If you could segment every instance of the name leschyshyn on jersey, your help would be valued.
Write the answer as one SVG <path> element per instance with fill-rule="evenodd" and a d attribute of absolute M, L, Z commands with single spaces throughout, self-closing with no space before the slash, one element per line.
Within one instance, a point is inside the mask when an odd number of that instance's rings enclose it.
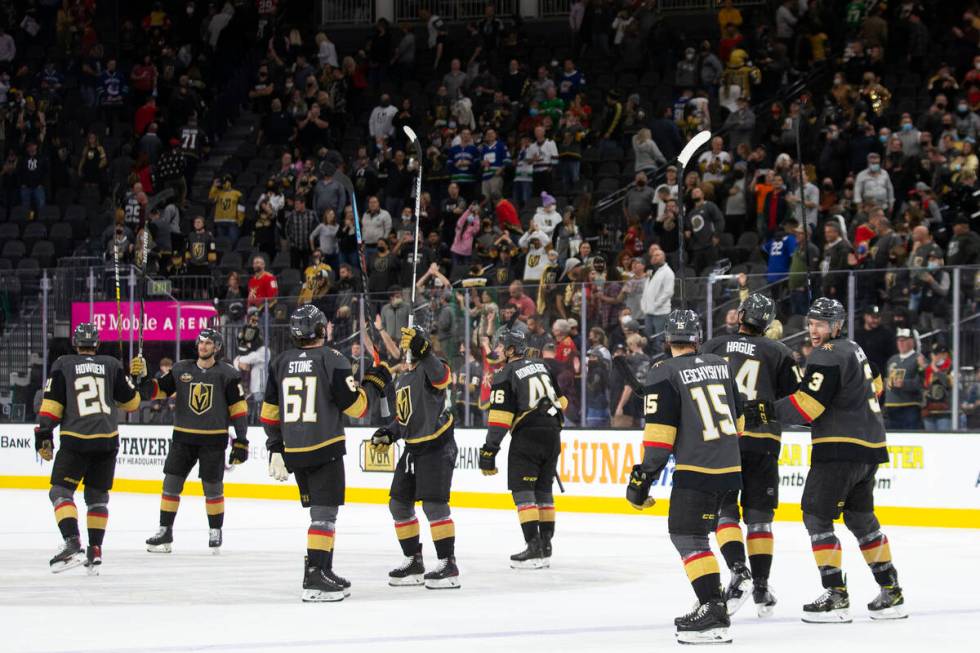
<path fill-rule="evenodd" d="M 699 365 L 701 366 L 679 370 L 680 379 L 686 385 L 690 385 L 710 380 L 726 380 L 730 378 L 729 366 L 725 365 Z"/>

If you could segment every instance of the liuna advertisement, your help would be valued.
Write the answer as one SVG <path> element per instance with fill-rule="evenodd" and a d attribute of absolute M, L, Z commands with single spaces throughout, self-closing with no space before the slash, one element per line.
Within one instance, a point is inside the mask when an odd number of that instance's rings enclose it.
<path fill-rule="evenodd" d="M 898 433 L 889 435 L 889 461 L 878 468 L 875 494 L 876 508 L 883 523 L 896 525 L 980 528 L 980 433 Z M 558 510 L 605 513 L 635 513 L 623 496 L 631 467 L 642 459 L 642 432 L 622 430 L 564 431 L 558 471 L 566 492 L 555 491 Z M 122 425 L 114 491 L 159 493 L 161 486 L 163 463 L 169 450 L 171 427 Z M 480 429 L 459 429 L 454 433 L 459 448 L 451 503 L 456 507 L 513 508 L 506 486 L 507 442 L 496 459 L 501 474 L 487 478 L 478 470 L 478 452 L 486 433 Z M 387 492 L 401 448 L 397 443 L 386 456 L 377 456 L 367 444 L 373 429 L 350 427 L 347 431 L 346 477 L 348 502 L 387 503 Z M 46 488 L 52 464 L 41 462 L 34 452 L 32 425 L 0 425 L 0 487 Z M 251 448 L 249 461 L 226 472 L 224 493 L 229 497 L 299 500 L 294 483 L 278 483 L 268 477 L 264 433 L 260 427 L 249 430 Z M 777 520 L 801 520 L 800 501 L 810 462 L 809 433 L 791 432 L 784 434 L 780 463 L 780 503 Z M 651 491 L 658 504 L 642 514 L 666 515 L 674 466 L 671 461 Z M 187 493 L 200 493 L 200 482 L 188 482 Z"/>

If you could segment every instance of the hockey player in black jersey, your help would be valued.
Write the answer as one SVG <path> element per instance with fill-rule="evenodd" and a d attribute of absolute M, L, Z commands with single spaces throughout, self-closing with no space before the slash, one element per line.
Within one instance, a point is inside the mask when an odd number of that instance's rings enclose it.
<path fill-rule="evenodd" d="M 508 456 L 508 489 L 512 492 L 526 544 L 526 550 L 511 556 L 511 567 L 519 569 L 536 569 L 549 567 L 556 524 L 552 486 L 561 449 L 560 436 L 567 399 L 557 394 L 558 384 L 544 363 L 525 358 L 526 344 L 524 333 L 513 330 L 500 331 L 495 348 L 505 357 L 506 365 L 494 376 L 486 440 L 480 451 L 479 467 L 484 475 L 497 474 L 495 459 L 505 434 L 512 433 Z"/>
<path fill-rule="evenodd" d="M 204 328 L 196 338 L 197 358 L 177 362 L 167 374 L 158 379 L 144 379 L 139 388 L 144 399 L 157 400 L 176 395 L 172 441 L 165 462 L 158 532 L 146 540 L 148 552 L 172 552 L 173 527 L 185 481 L 196 463 L 202 483 L 209 529 L 209 547 L 214 554 L 220 552 L 224 514 L 224 453 L 229 444 L 229 425 L 235 429 L 235 439 L 227 462 L 232 465 L 244 463 L 248 456 L 247 423 L 247 406 L 239 374 L 229 363 L 219 360 L 223 345 L 220 333 L 216 329 Z M 142 357 L 131 360 L 130 371 L 137 378 L 146 377 L 147 365 Z"/>
<path fill-rule="evenodd" d="M 698 316 L 691 310 L 676 310 L 668 315 L 665 332 L 672 358 L 657 363 L 650 372 L 644 398 L 644 457 L 642 463 L 634 466 L 626 489 L 626 499 L 639 511 L 654 504 L 649 494 L 652 484 L 659 479 L 671 453 L 675 459 L 668 523 L 669 537 L 682 558 L 685 570 L 697 597 L 698 606 L 690 613 L 674 620 L 678 642 L 692 644 L 725 643 L 731 641 L 728 631 L 730 621 L 720 582 L 719 566 L 710 548 L 708 536 L 716 528 L 719 510 L 726 495 L 741 488 L 739 440 L 740 416 L 737 392 L 730 368 L 720 356 L 699 352 L 701 330 Z"/>
<path fill-rule="evenodd" d="M 328 320 L 318 307 L 308 304 L 295 310 L 290 318 L 289 328 L 294 347 L 278 355 L 271 363 L 261 415 L 267 437 L 266 446 L 270 453 L 269 475 L 279 481 L 286 481 L 293 472 L 299 491 L 302 505 L 310 509 L 311 522 L 307 534 L 307 554 L 304 565 L 302 601 L 307 602 L 341 601 L 350 594 L 350 582 L 333 572 L 333 562 L 336 518 L 345 498 L 344 456 L 346 451 L 343 417 L 361 418 L 367 413 L 369 405 L 368 393 L 354 380 L 350 363 L 340 352 L 324 345 Z M 383 394 L 392 377 L 385 366 L 374 366 L 365 374 L 365 385 L 372 389 L 372 401 Z"/>
<path fill-rule="evenodd" d="M 460 588 L 459 573 L 455 560 L 455 526 L 450 513 L 449 500 L 457 450 L 454 434 L 454 421 L 447 389 L 451 381 L 450 366 L 434 354 L 424 331 L 418 327 L 402 328 L 400 349 L 408 355 L 410 368 L 394 378 L 395 420 L 374 432 L 371 445 L 378 453 L 387 452 L 394 441 L 402 440 L 405 447 L 398 461 L 391 486 L 389 508 L 394 521 L 395 531 L 405 557 L 403 564 L 389 573 L 389 584 L 393 586 L 425 585 L 429 589 Z M 422 554 L 419 524 L 415 511 L 415 503 L 420 501 L 429 524 L 432 538 L 439 564 L 435 569 L 426 574 Z"/>
<path fill-rule="evenodd" d="M 759 616 L 770 616 L 776 601 L 768 582 L 773 556 L 772 524 L 778 501 L 779 478 L 778 464 L 781 442 L 781 425 L 773 418 L 753 431 L 742 431 L 740 439 L 743 490 L 727 495 L 721 508 L 716 535 L 723 556 L 731 572 L 731 580 L 726 591 L 726 601 L 729 614 L 734 614 L 748 598 L 750 589 Z M 801 376 L 789 347 L 763 336 L 776 313 L 773 299 L 756 292 L 746 298 L 739 307 L 739 333 L 719 336 L 705 343 L 702 351 L 719 355 L 728 361 L 739 393 L 748 401 L 773 401 L 787 396 L 797 389 Z M 748 559 L 752 572 L 746 567 L 746 549 L 740 525 L 739 497 L 748 533 Z"/>
<path fill-rule="evenodd" d="M 54 460 L 49 495 L 64 545 L 50 561 L 51 572 L 57 573 L 84 564 L 91 575 L 98 575 L 102 562 L 102 547 L 108 516 L 109 491 L 112 487 L 119 444 L 117 406 L 128 412 L 138 410 L 140 400 L 136 389 L 119 361 L 112 357 L 96 354 L 100 335 L 94 324 L 81 323 L 73 331 L 72 342 L 77 353 L 59 357 L 53 364 L 45 386 L 35 434 L 35 449 L 44 461 Z M 88 546 L 85 552 L 81 549 L 77 510 L 73 494 L 83 481 L 87 515 Z M 60 446 L 55 456 L 53 430 L 60 425 Z"/>
<path fill-rule="evenodd" d="M 840 334 L 846 314 L 840 302 L 829 298 L 819 298 L 810 307 L 806 323 L 814 349 L 808 359 L 799 390 L 771 406 L 764 402 L 746 403 L 746 428 L 755 429 L 765 424 L 770 414 L 784 424 L 809 424 L 811 428 L 811 466 L 805 483 L 801 505 L 804 521 L 825 592 L 813 602 L 803 606 L 803 620 L 812 623 L 851 622 L 849 598 L 841 565 L 841 544 L 835 534 L 833 521 L 843 513 L 844 524 L 856 537 L 863 555 L 880 587 L 879 595 L 867 605 L 872 619 L 906 618 L 903 596 L 892 561 L 888 539 L 882 532 L 874 511 L 875 474 L 879 464 L 888 461 L 887 443 L 878 397 L 882 383 L 860 346 Z"/>

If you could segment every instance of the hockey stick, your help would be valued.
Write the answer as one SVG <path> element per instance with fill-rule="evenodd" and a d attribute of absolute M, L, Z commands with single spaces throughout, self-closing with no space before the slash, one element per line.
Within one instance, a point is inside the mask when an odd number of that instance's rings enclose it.
<path fill-rule="evenodd" d="M 414 316 L 416 297 L 417 273 L 417 267 L 419 252 L 419 235 L 423 168 L 422 163 L 422 150 L 421 143 L 413 129 L 407 125 L 403 125 L 403 130 L 414 146 L 417 169 L 415 189 L 415 206 L 414 215 L 415 219 L 414 240 L 413 245 L 414 249 L 412 266 L 413 266 L 411 294 L 411 308 L 408 319 L 409 328 L 414 327 Z M 407 359 L 410 364 L 410 353 L 407 353 Z"/>
<path fill-rule="evenodd" d="M 677 160 L 680 165 L 678 184 L 678 268 L 677 272 L 680 282 L 681 301 L 680 308 L 686 308 L 686 299 L 684 260 L 684 232 L 686 212 L 684 200 L 685 176 L 685 169 L 693 155 L 710 140 L 712 135 L 710 131 L 704 130 L 693 136 L 678 155 Z"/>
<path fill-rule="evenodd" d="M 122 324 L 121 293 L 120 272 L 119 270 L 120 258 L 118 247 L 113 240 L 113 251 L 114 273 L 115 291 L 117 314 L 117 335 L 119 346 L 119 357 L 121 362 L 124 361 L 124 356 L 123 343 L 121 334 Z M 112 212 L 113 220 L 115 220 L 118 209 L 118 193 L 120 184 L 117 183 L 112 192 Z"/>
<path fill-rule="evenodd" d="M 157 193 L 149 202 L 147 202 L 146 212 L 143 225 L 143 237 L 141 245 L 141 257 L 143 264 L 142 274 L 143 278 L 143 290 L 140 294 L 140 311 L 138 333 L 138 355 L 141 359 L 143 355 L 145 313 L 145 297 L 147 293 L 149 280 L 148 271 L 149 236 L 149 214 L 175 195 L 175 191 L 171 187 Z"/>
<path fill-rule="evenodd" d="M 809 254 L 808 247 L 809 241 L 808 226 L 806 218 L 805 195 L 805 173 L 802 158 L 800 131 L 803 118 L 802 110 L 805 103 L 805 96 L 800 96 L 800 113 L 795 130 L 797 160 L 799 179 L 799 202 L 800 224 L 803 231 L 803 249 L 807 298 L 808 306 L 813 298 L 809 268 Z"/>
<path fill-rule="evenodd" d="M 358 246 L 359 263 L 362 286 L 361 302 L 363 307 L 364 323 L 362 327 L 368 334 L 373 326 L 367 312 L 368 282 L 365 247 L 362 235 L 355 191 L 352 180 L 345 174 L 339 171 L 335 175 L 339 178 L 339 182 L 350 195 L 355 227 L 355 234 Z M 381 395 L 380 413 L 383 418 L 387 418 L 391 415 L 386 396 Z M 377 353 L 378 345 L 372 345 Z"/>
<path fill-rule="evenodd" d="M 612 359 L 613 366 L 623 377 L 625 382 L 637 396 L 641 397 L 646 394 L 646 389 L 643 383 L 638 379 L 630 368 L 625 356 L 617 356 Z"/>

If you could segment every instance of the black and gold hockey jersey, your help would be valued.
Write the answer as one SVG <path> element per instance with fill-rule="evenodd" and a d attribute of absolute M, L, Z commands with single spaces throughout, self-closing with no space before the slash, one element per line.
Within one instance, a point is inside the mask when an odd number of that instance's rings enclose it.
<path fill-rule="evenodd" d="M 233 420 L 246 418 L 248 412 L 243 389 L 238 372 L 228 363 L 218 360 L 211 368 L 201 368 L 195 360 L 183 360 L 176 363 L 169 373 L 158 379 L 144 380 L 143 388 L 151 400 L 159 400 L 175 395 L 174 412 L 173 441 L 187 444 L 228 446 L 229 427 Z"/>
<path fill-rule="evenodd" d="M 651 370 L 644 400 L 645 425 L 644 432 L 644 447 L 661 449 L 673 453 L 675 460 L 673 483 L 675 487 L 711 491 L 735 490 L 741 488 L 741 458 L 738 435 L 741 425 L 740 406 L 730 368 L 724 359 L 717 355 L 705 353 L 691 353 L 658 362 Z"/>
<path fill-rule="evenodd" d="M 454 421 L 450 405 L 447 400 L 451 374 L 450 366 L 429 351 L 413 369 L 399 374 L 395 381 L 395 432 L 404 442 L 408 451 L 416 453 L 428 448 L 433 448 L 452 438 Z"/>
<path fill-rule="evenodd" d="M 807 361 L 803 379 L 797 391 L 776 403 L 776 415 L 782 422 L 796 424 L 811 423 L 812 458 L 813 462 L 845 461 L 880 463 L 888 460 L 885 432 L 878 396 L 881 389 L 881 379 L 873 369 L 861 347 L 851 340 L 839 337 L 814 349 Z"/>
<path fill-rule="evenodd" d="M 923 370 L 919 368 L 918 353 L 914 350 L 905 355 L 895 354 L 889 358 L 886 365 L 885 392 L 884 408 L 917 407 L 923 405 Z"/>
<path fill-rule="evenodd" d="M 703 345 L 702 352 L 720 355 L 729 363 L 738 392 L 745 396 L 748 401 L 762 401 L 773 402 L 794 392 L 800 383 L 801 375 L 791 351 L 783 344 L 760 335 L 730 334 L 713 338 Z M 782 427 L 776 419 L 770 419 L 769 423 L 761 425 L 754 430 L 742 430 L 740 440 L 741 450 L 778 455 L 780 451 Z"/>
<path fill-rule="evenodd" d="M 366 414 L 368 407 L 367 395 L 354 378 L 350 363 L 340 352 L 328 347 L 290 349 L 277 356 L 270 365 L 268 381 L 260 418 L 265 427 L 269 452 L 282 452 L 285 462 L 291 467 L 311 467 L 340 457 L 346 454 L 343 415 L 358 419 Z"/>
<path fill-rule="evenodd" d="M 72 354 L 59 357 L 54 363 L 46 383 L 39 415 L 40 425 L 52 428 L 60 424 L 61 447 L 79 451 L 110 451 L 118 447 L 118 425 L 117 406 L 128 412 L 138 410 L 140 397 L 134 385 L 118 360 L 109 356 Z"/>
<path fill-rule="evenodd" d="M 557 381 L 543 362 L 526 358 L 509 362 L 495 374 L 491 391 L 487 442 L 498 447 L 509 430 L 515 439 L 524 431 L 560 431 L 563 423 L 563 411 L 567 405 L 567 399 L 559 394 Z"/>

